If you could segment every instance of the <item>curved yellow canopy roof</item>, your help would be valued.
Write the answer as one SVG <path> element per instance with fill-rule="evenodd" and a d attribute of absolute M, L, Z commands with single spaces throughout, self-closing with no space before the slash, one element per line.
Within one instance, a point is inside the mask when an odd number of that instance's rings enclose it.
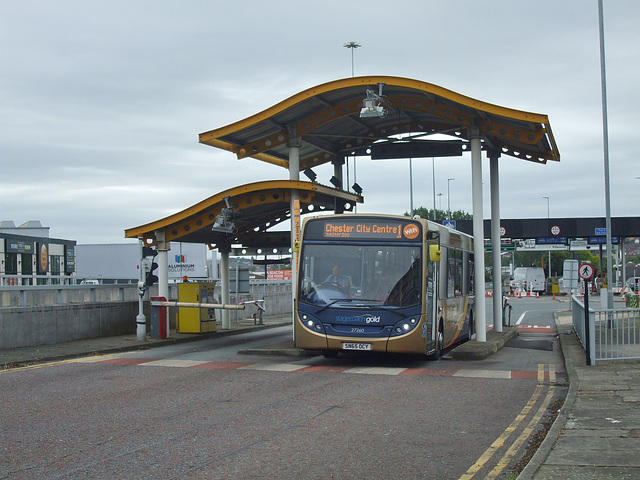
<path fill-rule="evenodd" d="M 237 243 L 249 246 L 272 247 L 290 246 L 290 236 L 289 232 L 279 236 L 282 232 L 268 233 L 267 230 L 291 217 L 291 190 L 297 190 L 299 194 L 301 214 L 335 209 L 337 204 L 342 209 L 349 211 L 353 210 L 354 204 L 363 202 L 362 196 L 310 182 L 289 180 L 271 180 L 242 185 L 216 194 L 186 209 L 162 219 L 143 225 L 125 230 L 125 238 L 142 238 L 146 246 L 157 245 L 156 231 L 164 231 L 165 241 L 177 241 L 207 244 L 212 248 L 225 247 Z M 233 211 L 229 220 L 235 225 L 231 232 L 215 231 L 212 227 L 221 211 L 227 207 L 227 203 Z"/>
<path fill-rule="evenodd" d="M 386 76 L 366 76 L 337 80 L 307 89 L 261 112 L 229 125 L 199 134 L 200 143 L 232 151 L 239 159 L 250 157 L 287 168 L 290 136 L 294 135 L 300 139 L 300 170 L 342 158 L 382 140 L 401 134 L 419 134 L 422 139 L 435 134 L 449 135 L 464 141 L 476 135 L 480 135 L 483 149 L 496 151 L 503 155 L 543 164 L 550 160 L 559 161 L 560 157 L 547 116 L 500 106 L 474 99 L 426 82 L 405 78 Z M 367 88 L 378 93 L 378 84 L 383 84 L 384 108 L 389 112 L 385 117 L 359 118 Z"/>

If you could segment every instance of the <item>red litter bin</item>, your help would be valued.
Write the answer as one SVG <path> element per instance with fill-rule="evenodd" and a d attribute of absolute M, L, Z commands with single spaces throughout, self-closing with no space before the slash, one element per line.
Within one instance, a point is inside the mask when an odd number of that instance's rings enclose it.
<path fill-rule="evenodd" d="M 163 339 L 167 338 L 167 306 L 154 306 L 153 301 L 167 302 L 165 297 L 149 297 L 152 302 L 150 309 L 150 324 L 151 330 L 150 334 L 151 338 L 156 338 Z"/>

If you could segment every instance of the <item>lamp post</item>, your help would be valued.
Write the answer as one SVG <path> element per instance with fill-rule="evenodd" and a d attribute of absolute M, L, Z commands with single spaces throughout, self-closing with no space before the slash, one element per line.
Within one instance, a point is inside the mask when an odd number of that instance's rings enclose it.
<path fill-rule="evenodd" d="M 598 0 L 599 35 L 600 53 L 601 77 L 603 132 L 604 170 L 605 196 L 605 214 L 607 263 L 607 309 L 613 309 L 613 293 L 612 272 L 613 268 L 611 255 L 612 249 L 610 195 L 610 179 L 609 156 L 608 125 L 608 113 L 607 105 L 605 56 L 604 35 L 604 25 L 603 0 Z"/>
<path fill-rule="evenodd" d="M 357 42 L 353 41 L 344 44 L 343 46 L 351 50 L 352 64 L 352 78 L 354 75 L 354 50 L 357 48 L 361 47 L 361 44 Z"/>
<path fill-rule="evenodd" d="M 437 221 L 436 210 L 436 193 L 435 172 L 435 166 L 434 157 L 432 157 L 432 177 L 433 199 L 433 221 Z"/>
<path fill-rule="evenodd" d="M 448 218 L 450 221 L 451 217 L 450 196 L 450 181 L 455 180 L 455 178 L 448 178 L 447 181 L 448 208 Z"/>
<path fill-rule="evenodd" d="M 410 182 L 410 186 L 409 184 L 410 190 L 410 216 L 412 219 L 414 215 L 413 190 L 413 184 L 412 163 L 412 158 L 409 158 Z"/>
<path fill-rule="evenodd" d="M 359 42 L 351 41 L 346 43 L 342 46 L 351 50 L 351 59 L 352 73 L 352 77 L 354 77 L 354 50 L 362 46 Z M 357 183 L 356 170 L 356 158 L 354 155 L 354 183 Z M 349 172 L 348 157 L 346 161 L 347 173 L 347 185 L 349 185 L 349 181 L 348 176 L 349 176 Z M 357 214 L 357 202 L 354 209 Z"/>
<path fill-rule="evenodd" d="M 548 253 L 548 277 L 551 277 L 551 250 L 549 250 Z M 548 196 L 543 196 L 547 201 L 547 207 L 548 213 L 547 218 L 549 222 L 550 216 L 550 197 Z"/>

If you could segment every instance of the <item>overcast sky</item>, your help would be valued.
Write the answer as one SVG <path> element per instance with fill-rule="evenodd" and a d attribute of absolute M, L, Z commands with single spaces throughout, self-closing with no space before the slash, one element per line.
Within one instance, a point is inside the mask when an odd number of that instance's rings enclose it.
<path fill-rule="evenodd" d="M 252 181 L 289 178 L 287 170 L 252 159 L 237 160 L 233 154 L 198 143 L 198 134 L 245 118 L 314 85 L 351 76 L 351 51 L 342 44 L 355 40 L 363 45 L 354 52 L 355 75 L 395 75 L 425 81 L 489 103 L 548 115 L 562 160 L 539 165 L 508 157 L 500 159 L 501 211 L 503 218 L 546 218 L 548 196 L 551 217 L 592 217 L 605 215 L 604 161 L 597 1 L 440 0 L 360 1 L 172 1 L 0 0 L 0 220 L 12 220 L 17 224 L 39 219 L 53 237 L 85 243 L 125 243 L 124 230 L 170 215 L 223 190 Z M 640 3 L 636 0 L 604 0 L 604 11 L 612 216 L 637 216 L 640 212 L 640 168 L 633 144 L 639 140 L 640 113 Z M 358 212 L 404 213 L 410 209 L 409 160 L 373 161 L 359 158 L 355 177 L 364 190 L 365 202 Z M 470 155 L 435 159 L 436 208 L 472 211 Z M 413 164 L 414 206 L 433 207 L 432 159 L 414 159 Z M 483 159 L 485 218 L 489 216 L 489 167 Z M 318 168 L 319 179 L 328 184 L 331 167 Z M 353 161 L 348 175 L 354 180 Z"/>

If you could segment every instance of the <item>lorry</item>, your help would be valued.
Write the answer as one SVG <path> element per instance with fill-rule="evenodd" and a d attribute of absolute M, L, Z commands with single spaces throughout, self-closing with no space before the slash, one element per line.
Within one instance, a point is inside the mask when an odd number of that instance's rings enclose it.
<path fill-rule="evenodd" d="M 539 267 L 517 267 L 514 271 L 509 285 L 512 290 L 520 288 L 526 291 L 540 292 L 544 292 L 546 284 L 545 279 L 545 274 L 543 268 Z"/>

